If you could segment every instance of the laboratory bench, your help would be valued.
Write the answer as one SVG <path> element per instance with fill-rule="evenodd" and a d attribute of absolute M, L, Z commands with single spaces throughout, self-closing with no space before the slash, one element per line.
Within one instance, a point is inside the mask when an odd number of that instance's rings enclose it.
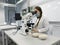
<path fill-rule="evenodd" d="M 14 32 L 18 31 L 15 29 L 11 29 L 13 30 L 4 31 L 6 38 L 6 42 L 7 44 L 5 45 L 8 45 L 8 42 L 7 37 L 8 37 L 12 40 L 14 40 L 12 41 L 16 43 L 16 45 L 60 45 L 60 38 L 56 37 L 52 35 L 48 35 L 48 38 L 46 40 L 42 40 L 38 38 L 35 38 L 29 35 L 24 35 L 21 31 L 20 29 L 17 33 L 14 34 Z"/>

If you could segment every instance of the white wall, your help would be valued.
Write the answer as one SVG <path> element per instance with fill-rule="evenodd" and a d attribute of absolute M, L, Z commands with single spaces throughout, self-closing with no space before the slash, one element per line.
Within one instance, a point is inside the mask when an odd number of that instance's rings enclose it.
<path fill-rule="evenodd" d="M 37 5 L 37 4 L 41 4 L 52 1 L 54 0 L 30 0 L 30 6 Z"/>
<path fill-rule="evenodd" d="M 49 21 L 58 21 L 59 23 L 60 19 L 60 1 L 54 1 L 41 5 L 39 6 L 41 6 L 43 11 L 43 15 L 44 15 L 49 18 Z"/>
<path fill-rule="evenodd" d="M 4 12 L 4 7 L 0 5 L 0 25 L 4 23 L 5 19 Z"/>

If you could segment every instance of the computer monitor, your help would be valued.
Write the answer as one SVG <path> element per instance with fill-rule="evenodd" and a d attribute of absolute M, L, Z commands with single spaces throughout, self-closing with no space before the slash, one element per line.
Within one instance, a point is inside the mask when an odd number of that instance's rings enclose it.
<path fill-rule="evenodd" d="M 15 13 L 15 20 L 21 20 L 22 18 L 20 13 Z"/>

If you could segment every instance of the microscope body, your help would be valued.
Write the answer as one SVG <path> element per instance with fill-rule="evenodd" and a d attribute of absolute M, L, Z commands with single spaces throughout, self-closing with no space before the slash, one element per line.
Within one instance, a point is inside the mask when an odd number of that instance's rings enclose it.
<path fill-rule="evenodd" d="M 22 34 L 28 34 L 31 29 L 32 29 L 34 24 L 31 20 L 32 20 L 32 15 L 33 14 L 29 13 L 27 14 L 23 16 L 22 15 L 22 19 L 18 21 L 17 22 L 17 30 L 21 30 Z"/>

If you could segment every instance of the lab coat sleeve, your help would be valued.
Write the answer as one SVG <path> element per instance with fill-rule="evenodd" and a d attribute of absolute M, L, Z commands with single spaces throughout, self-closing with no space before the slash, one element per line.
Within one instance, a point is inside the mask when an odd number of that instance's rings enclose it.
<path fill-rule="evenodd" d="M 49 23 L 47 19 L 44 19 L 42 23 L 43 23 L 43 27 L 40 29 L 37 30 L 40 32 L 47 32 L 49 29 Z"/>

